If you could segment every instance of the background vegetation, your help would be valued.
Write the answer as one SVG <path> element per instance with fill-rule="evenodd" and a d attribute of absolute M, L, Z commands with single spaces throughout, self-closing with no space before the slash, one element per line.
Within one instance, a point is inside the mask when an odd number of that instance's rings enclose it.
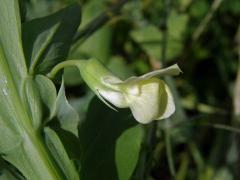
<path fill-rule="evenodd" d="M 105 63 L 115 74 L 124 79 L 132 75 L 139 75 L 155 69 L 177 63 L 184 73 L 176 78 L 165 78 L 173 91 L 176 103 L 176 112 L 171 118 L 143 126 L 144 130 L 143 139 L 138 128 L 125 136 L 121 141 L 132 139 L 127 147 L 134 153 L 132 144 L 135 138 L 141 139 L 141 150 L 137 164 L 131 179 L 176 179 L 223 180 L 240 179 L 240 135 L 240 20 L 240 0 L 140 0 L 83 0 L 81 4 L 82 13 L 81 22 L 78 33 L 75 35 L 73 44 L 68 54 L 68 59 L 86 59 L 95 57 Z M 106 150 L 116 143 L 115 135 L 123 131 L 116 132 L 116 127 L 115 121 L 124 121 L 124 112 L 120 111 L 118 115 L 109 112 L 100 101 L 88 106 L 94 95 L 82 81 L 78 71 L 73 68 L 69 68 L 64 71 L 66 94 L 72 106 L 78 111 L 81 121 L 80 131 L 81 148 L 86 147 L 89 142 L 95 143 L 94 152 L 85 154 L 83 178 L 95 179 L 101 175 L 107 179 L 114 179 L 115 166 Z M 49 15 L 78 0 L 21 0 L 21 13 L 22 23 L 41 17 Z M 77 159 L 78 149 L 74 140 L 68 141 L 65 134 L 59 129 L 55 123 L 50 124 L 58 133 L 72 157 Z M 123 165 L 127 170 L 123 168 L 122 179 L 128 179 L 128 165 L 134 158 L 121 159 L 121 154 L 129 154 L 128 149 L 120 148 L 120 154 L 116 161 Z M 71 17 L 65 25 L 67 27 L 72 21 Z M 123 128 L 132 126 L 132 124 L 123 124 Z M 87 117 L 90 123 L 84 123 Z M 101 136 L 97 133 L 101 131 Z"/>

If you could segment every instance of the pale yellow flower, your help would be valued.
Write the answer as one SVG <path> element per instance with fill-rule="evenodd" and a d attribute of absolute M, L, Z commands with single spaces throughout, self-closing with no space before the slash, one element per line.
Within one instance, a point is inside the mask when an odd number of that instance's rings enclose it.
<path fill-rule="evenodd" d="M 156 77 L 166 75 L 178 75 L 181 71 L 177 65 L 173 65 L 168 68 L 157 70 L 146 74 L 139 77 L 131 77 L 124 81 L 115 76 L 97 60 L 93 59 L 85 61 L 79 61 L 75 60 L 69 61 L 67 65 L 76 65 L 79 69 L 83 79 L 88 85 L 102 101 L 110 107 L 115 109 L 113 106 L 120 108 L 130 108 L 135 119 L 139 122 L 145 124 L 150 122 L 154 120 L 158 120 L 162 119 L 167 118 L 172 115 L 175 111 L 175 106 L 173 98 L 169 88 L 164 81 Z"/>

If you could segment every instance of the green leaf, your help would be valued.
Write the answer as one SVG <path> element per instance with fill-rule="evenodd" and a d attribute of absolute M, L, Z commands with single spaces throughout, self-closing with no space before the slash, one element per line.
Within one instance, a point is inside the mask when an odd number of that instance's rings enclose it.
<path fill-rule="evenodd" d="M 59 173 L 53 164 L 42 142 L 39 132 L 35 131 L 33 125 L 33 120 L 30 114 L 33 109 L 28 109 L 27 101 L 29 103 L 35 95 L 31 94 L 29 100 L 23 100 L 24 96 L 22 96 L 25 91 L 24 83 L 27 78 L 27 70 L 21 44 L 21 32 L 18 2 L 17 0 L 1 0 L 0 3 L 0 65 L 0 129 L 0 151 L 2 158 L 12 164 L 28 179 L 61 179 L 58 173 Z M 31 88 L 31 82 L 28 88 Z"/>
<path fill-rule="evenodd" d="M 180 54 L 183 47 L 182 43 L 183 39 L 183 35 L 186 29 L 188 20 L 188 16 L 186 14 L 182 13 L 178 13 L 174 11 L 172 11 L 169 16 L 167 25 L 168 29 L 167 48 L 167 53 L 166 51 L 167 59 L 167 60 L 171 60 L 176 57 Z M 162 54 L 161 50 L 163 41 L 163 32 L 157 27 L 153 25 L 149 24 L 147 27 L 146 25 L 139 27 L 139 28 L 132 31 L 131 34 L 132 38 L 138 43 L 139 43 L 143 50 L 152 58 L 159 60 L 161 60 Z"/>
<path fill-rule="evenodd" d="M 115 56 L 115 57 L 113 56 L 110 60 L 107 66 L 112 72 L 121 79 L 127 79 L 129 77 L 134 75 L 133 69 L 128 65 L 124 59 L 125 58 L 123 58 L 119 56 Z"/>
<path fill-rule="evenodd" d="M 82 46 L 78 46 L 78 48 L 74 54 L 73 53 L 73 58 L 79 58 L 79 55 L 90 58 L 94 57 L 102 61 L 102 62 L 106 62 L 108 59 L 110 54 L 111 48 L 111 39 L 112 35 L 111 31 L 110 26 L 106 25 L 101 28 L 95 33 L 88 38 L 83 44 Z M 84 27 L 95 18 L 97 14 L 99 14 L 104 11 L 105 11 L 105 5 L 106 4 L 101 1 L 97 0 L 91 0 L 86 3 L 83 9 L 83 15 L 82 26 Z"/>
<path fill-rule="evenodd" d="M 79 164 L 80 160 L 80 145 L 78 137 L 72 133 L 66 130 L 62 129 L 59 125 L 60 124 L 53 123 L 51 127 L 57 134 L 59 138 L 64 146 L 66 151 L 69 156 L 70 159 L 73 160 Z"/>
<path fill-rule="evenodd" d="M 61 87 L 58 93 L 58 95 L 56 101 L 55 113 L 60 123 L 61 128 L 70 132 L 71 132 L 77 136 L 78 136 L 78 131 L 79 117 L 77 112 L 72 107 L 68 102 L 66 97 L 65 94 L 65 90 L 64 85 L 62 80 L 62 82 Z"/>
<path fill-rule="evenodd" d="M 37 85 L 40 96 L 42 103 L 43 109 L 43 113 L 44 117 L 43 118 L 48 120 L 52 118 L 54 114 L 55 102 L 56 102 L 57 94 L 55 86 L 52 81 L 45 76 L 41 75 L 37 75 L 35 79 L 35 81 Z"/>
<path fill-rule="evenodd" d="M 113 180 L 122 179 L 126 177 L 130 177 L 136 165 L 138 159 L 138 155 L 140 150 L 140 143 L 142 140 L 142 130 L 140 125 L 136 123 L 131 114 L 129 110 L 125 109 L 116 112 L 110 109 L 104 105 L 101 101 L 96 98 L 94 98 L 90 104 L 86 120 L 81 124 L 80 128 L 79 133 L 81 152 L 81 170 L 80 174 L 82 180 L 93 180 L 106 179 Z M 125 167 L 124 158 L 129 163 L 127 167 Z"/>
<path fill-rule="evenodd" d="M 25 119 L 26 115 L 26 112 L 22 111 L 23 106 L 18 89 L 20 90 L 23 83 L 23 80 L 26 75 L 23 53 L 21 48 L 19 20 L 18 7 L 17 1 L 11 0 L 4 0 L 0 2 L 0 10 L 1 14 L 0 19 L 0 107 L 5 107 L 0 109 L 0 153 L 5 153 L 15 148 L 21 143 L 22 139 L 20 134 L 22 133 L 22 128 L 19 124 L 19 119 Z M 18 68 L 22 66 L 22 69 Z M 29 121 L 25 123 L 30 123 Z M 14 51 L 11 50 L 14 49 Z"/>
<path fill-rule="evenodd" d="M 2 54 L 0 58 L 0 63 L 6 63 L 7 68 L 9 68 L 12 77 L 14 82 L 18 89 L 20 91 L 23 80 L 27 73 L 27 70 L 23 53 L 21 41 L 21 25 L 19 11 L 18 1 L 16 0 L 1 0 L 0 3 L 0 13 L 1 11 L 0 20 L 0 53 Z"/>
<path fill-rule="evenodd" d="M 123 132 L 121 136 L 118 138 L 116 146 L 116 161 L 119 179 L 121 180 L 125 180 L 130 179 L 133 172 L 137 163 L 139 155 L 139 150 L 141 146 L 141 141 L 143 134 L 142 130 L 139 126 L 135 126 L 135 127 L 130 128 Z"/>
<path fill-rule="evenodd" d="M 27 104 L 27 109 L 30 111 L 28 112 L 32 120 L 32 124 L 35 129 L 38 129 L 41 125 L 42 116 L 42 112 L 40 96 L 38 90 L 37 84 L 36 83 L 32 77 L 30 77 L 26 79 L 24 85 L 24 94 L 23 96 L 26 101 L 24 104 Z"/>
<path fill-rule="evenodd" d="M 12 173 L 4 169 L 4 170 L 0 172 L 0 180 L 19 180 L 17 178 L 12 175 Z"/>
<path fill-rule="evenodd" d="M 152 25 L 148 25 L 148 26 L 141 27 L 138 29 L 134 30 L 131 32 L 131 36 L 136 42 L 140 44 L 140 45 L 143 49 L 149 56 L 154 58 L 156 59 L 160 59 L 161 55 L 161 51 L 162 33 L 156 27 Z"/>
<path fill-rule="evenodd" d="M 171 60 L 178 56 L 181 52 L 183 47 L 183 42 L 184 34 L 186 30 L 189 17 L 187 14 L 182 13 L 178 13 L 174 11 L 172 11 L 169 17 L 169 20 L 167 24 L 169 31 L 167 49 L 167 59 Z"/>
<path fill-rule="evenodd" d="M 0 180 L 24 180 L 24 178 L 14 166 L 8 163 L 1 158 L 3 157 L 0 157 Z"/>
<path fill-rule="evenodd" d="M 72 41 L 72 39 L 77 30 L 80 23 L 80 8 L 78 4 L 74 4 L 49 16 L 32 20 L 28 22 L 23 25 L 23 34 L 24 50 L 30 71 L 30 73 L 47 73 L 53 66 L 62 61 L 67 57 Z"/>
<path fill-rule="evenodd" d="M 68 180 L 78 180 L 79 178 L 78 172 L 77 171 L 74 165 L 73 161 L 70 160 L 66 151 L 65 150 L 63 145 L 57 134 L 52 130 L 50 128 L 46 128 L 44 129 L 46 141 L 48 147 L 52 154 L 54 158 L 57 162 L 61 169 L 64 173 Z"/>
<path fill-rule="evenodd" d="M 16 148 L 22 143 L 22 139 L 19 132 L 17 131 L 18 127 L 15 126 L 11 123 L 15 123 L 12 121 L 6 121 L 5 118 L 7 117 L 7 113 L 4 114 L 1 110 L 0 112 L 1 113 L 0 120 L 0 129 L 1 133 L 0 138 L 0 153 L 3 154 L 7 153 L 11 150 Z M 2 104 L 1 102 L 1 106 L 2 108 Z M 7 138 L 7 142 L 6 140 Z M 4 116 L 6 117 L 3 117 Z"/>
<path fill-rule="evenodd" d="M 43 148 L 44 147 L 39 144 L 40 141 L 35 139 L 32 137 L 26 135 L 23 142 L 13 149 L 8 151 L 3 157 L 4 159 L 8 161 L 12 164 L 24 175 L 26 179 L 37 179 L 41 180 L 50 179 L 57 180 L 62 178 L 57 174 L 57 172 L 53 170 L 57 167 L 52 165 L 54 164 L 49 164 L 49 160 L 47 154 L 43 154 L 46 153 Z M 36 149 L 36 143 L 38 147 Z M 41 156 L 39 152 L 43 153 L 41 154 Z"/>

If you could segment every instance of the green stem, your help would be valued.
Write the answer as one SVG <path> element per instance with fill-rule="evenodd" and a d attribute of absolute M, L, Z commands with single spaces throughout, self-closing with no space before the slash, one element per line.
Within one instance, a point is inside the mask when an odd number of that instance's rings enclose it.
<path fill-rule="evenodd" d="M 192 39 L 194 40 L 192 41 L 196 41 L 199 38 L 206 28 L 208 24 L 212 18 L 214 14 L 219 7 L 223 0 L 214 0 L 212 4 L 211 8 L 207 14 L 201 22 L 193 34 Z"/>
<path fill-rule="evenodd" d="M 240 25 L 239 23 L 238 29 L 236 35 L 236 40 L 235 38 L 237 51 L 238 59 L 238 69 L 236 78 L 235 82 L 234 91 L 233 103 L 234 111 L 234 121 L 235 121 L 239 123 L 240 121 Z"/>
<path fill-rule="evenodd" d="M 74 38 L 73 43 L 76 43 L 77 41 L 81 41 L 79 42 L 82 43 L 89 37 L 98 30 L 110 20 L 110 19 L 118 14 L 123 6 L 128 2 L 130 1 L 128 0 L 118 0 L 115 4 L 106 11 L 102 13 L 94 19 L 81 30 L 78 32 Z"/>
<path fill-rule="evenodd" d="M 69 60 L 65 61 L 56 65 L 47 76 L 51 79 L 54 78 L 57 73 L 62 69 L 66 67 L 75 66 L 81 65 L 81 64 L 85 63 L 85 60 Z"/>
<path fill-rule="evenodd" d="M 173 177 L 175 177 L 176 173 L 175 169 L 173 156 L 172 152 L 171 139 L 170 133 L 167 127 L 164 131 L 165 133 L 165 141 L 167 154 L 167 158 L 169 166 L 170 172 Z"/>

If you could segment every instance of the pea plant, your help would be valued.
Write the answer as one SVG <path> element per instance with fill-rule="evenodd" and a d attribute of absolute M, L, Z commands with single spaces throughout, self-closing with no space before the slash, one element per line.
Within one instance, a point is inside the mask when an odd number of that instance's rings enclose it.
<path fill-rule="evenodd" d="M 73 46 L 73 41 L 81 21 L 81 9 L 79 4 L 73 4 L 48 16 L 34 19 L 21 23 L 22 14 L 19 7 L 19 0 L 0 0 L 0 145 L 2 177 L 6 179 L 53 180 L 66 179 L 70 180 L 87 179 L 117 179 L 126 180 L 132 177 L 138 178 L 137 167 L 141 160 L 141 156 L 145 125 L 155 120 L 165 119 L 171 116 L 175 110 L 175 105 L 172 93 L 162 77 L 166 75 L 178 75 L 181 71 L 176 64 L 166 68 L 156 70 L 140 76 L 132 76 L 126 79 L 122 79 L 116 76 L 98 59 L 94 57 L 87 59 L 77 58 L 69 59 L 68 54 Z M 97 97 L 92 99 L 88 107 L 88 112 L 84 118 L 71 106 L 66 97 L 64 84 L 63 69 L 70 66 L 77 68 L 79 72 L 78 75 Z"/>

